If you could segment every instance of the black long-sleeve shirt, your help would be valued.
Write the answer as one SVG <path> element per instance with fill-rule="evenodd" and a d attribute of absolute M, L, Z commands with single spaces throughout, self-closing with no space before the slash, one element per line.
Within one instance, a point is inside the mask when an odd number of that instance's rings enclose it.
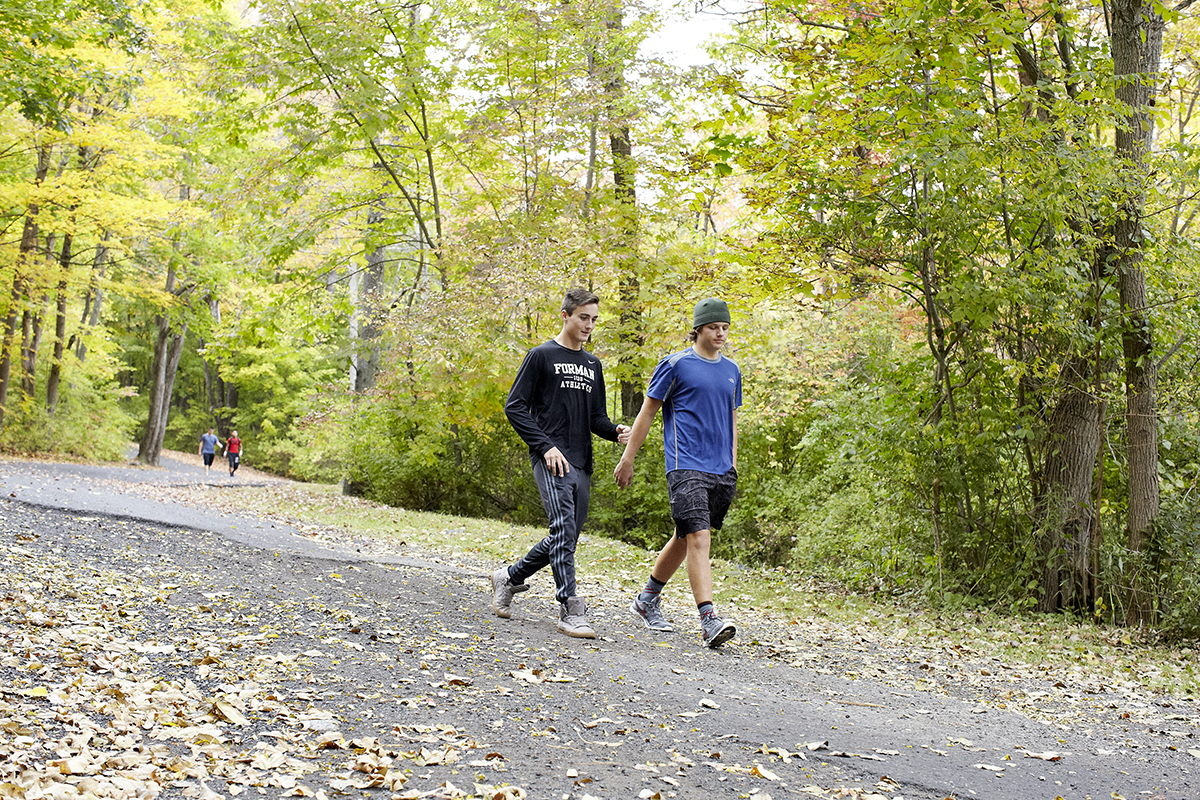
<path fill-rule="evenodd" d="M 539 458 L 556 446 L 572 465 L 590 474 L 593 470 L 592 433 L 610 441 L 617 441 L 617 428 L 607 415 L 603 374 L 600 360 L 584 350 L 571 350 L 551 340 L 530 350 L 518 371 L 505 406 L 506 416 L 516 431 L 529 447 L 531 455 Z"/>

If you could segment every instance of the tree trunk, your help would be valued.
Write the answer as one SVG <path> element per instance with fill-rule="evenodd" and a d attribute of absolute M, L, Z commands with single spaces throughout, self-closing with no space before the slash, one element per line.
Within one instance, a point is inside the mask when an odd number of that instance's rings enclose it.
<path fill-rule="evenodd" d="M 621 7 L 614 5 L 606 24 L 610 37 L 604 68 L 606 74 L 605 95 L 611 128 L 609 136 L 615 196 L 617 206 L 619 287 L 620 319 L 621 360 L 627 363 L 635 356 L 643 343 L 642 321 L 637 246 L 639 234 L 639 222 L 635 191 L 636 173 L 629 126 L 625 121 L 625 97 L 624 68 L 618 40 L 623 32 Z M 621 369 L 621 414 L 627 418 L 635 417 L 643 401 L 642 380 L 631 378 L 627 369 Z"/>
<path fill-rule="evenodd" d="M 36 362 L 44 330 L 43 321 L 45 309 L 49 301 L 49 293 L 43 292 L 39 303 L 35 306 L 30 301 L 22 313 L 22 341 L 21 354 L 22 362 L 21 385 L 23 399 L 33 398 L 36 391 Z M 57 234 L 52 232 L 46 236 L 46 242 L 42 252 L 47 255 L 55 253 Z"/>
<path fill-rule="evenodd" d="M 158 329 L 155 346 L 151 378 L 149 414 L 144 434 L 139 445 L 138 462 L 158 467 L 166 429 L 173 385 L 187 328 L 186 322 L 179 331 L 172 331 L 169 315 L 165 313 L 156 317 Z M 173 272 L 169 280 L 173 280 Z"/>
<path fill-rule="evenodd" d="M 23 398 L 32 398 L 36 390 L 35 377 L 37 349 L 40 341 L 42 327 L 41 322 L 41 308 L 44 304 L 46 299 L 44 294 L 37 310 L 28 306 L 23 310 L 22 317 L 21 378 L 21 389 Z"/>
<path fill-rule="evenodd" d="M 218 433 L 223 436 L 227 435 L 231 421 L 228 413 L 224 410 L 226 390 L 225 383 L 220 374 L 219 365 L 211 362 L 208 358 L 203 358 L 203 365 L 205 380 L 205 393 L 206 407 L 209 411 L 214 413 L 221 409 L 220 413 L 216 413 L 216 418 Z M 220 303 L 217 298 L 210 295 L 207 300 L 209 308 L 215 327 L 219 328 L 221 321 L 221 312 Z M 205 344 L 202 339 L 200 345 L 203 350 Z"/>
<path fill-rule="evenodd" d="M 220 406 L 224 393 L 222 382 L 215 366 L 206 359 L 202 361 L 205 383 L 205 407 L 209 412 L 213 412 Z M 223 436 L 226 431 L 218 414 L 217 432 Z M 204 339 L 199 340 L 199 349 L 203 350 L 207 344 Z"/>
<path fill-rule="evenodd" d="M 0 359 L 0 423 L 3 423 L 11 374 L 12 357 L 18 318 L 22 316 L 26 303 L 31 262 L 37 247 L 38 235 L 37 216 L 40 208 L 37 202 L 30 202 L 27 208 L 11 290 Z M 37 150 L 37 165 L 35 175 L 35 185 L 41 185 L 47 176 L 50 166 L 50 146 L 39 144 Z"/>
<path fill-rule="evenodd" d="M 355 346 L 357 354 L 354 390 L 358 392 L 367 391 L 375 385 L 380 366 L 380 338 L 382 334 L 381 317 L 381 299 L 384 285 L 385 249 L 381 244 L 367 251 L 366 266 L 358 283 L 359 293 L 355 302 L 359 315 L 359 324 Z M 374 238 L 373 234 L 379 229 L 385 217 L 383 210 L 374 207 L 368 212 L 367 223 L 368 240 Z"/>
<path fill-rule="evenodd" d="M 72 254 L 73 234 L 65 233 L 60 258 L 60 273 L 56 291 L 56 304 L 53 355 L 46 386 L 46 408 L 49 414 L 53 415 L 57 407 L 66 335 L 66 320 L 68 300 L 67 293 Z"/>
<path fill-rule="evenodd" d="M 225 393 L 223 404 L 228 411 L 227 418 L 230 426 L 233 427 L 235 414 L 238 404 L 238 387 L 234 384 L 230 382 L 224 382 Z"/>
<path fill-rule="evenodd" d="M 1112 28 L 1111 45 L 1117 100 L 1124 105 L 1125 117 L 1117 126 L 1115 140 L 1115 159 L 1124 179 L 1125 191 L 1114 228 L 1120 302 L 1124 319 L 1122 341 L 1125 364 L 1127 451 L 1129 479 L 1127 530 L 1130 551 L 1142 552 L 1159 510 L 1156 391 L 1157 370 L 1153 355 L 1153 335 L 1143 268 L 1145 239 L 1142 222 L 1145 210 L 1145 185 L 1150 181 L 1148 157 L 1153 138 L 1153 118 L 1149 112 L 1155 100 L 1157 74 L 1160 68 L 1164 22 L 1153 4 L 1132 0 L 1115 0 L 1112 6 Z M 1132 625 L 1152 622 L 1152 599 L 1144 589 L 1142 580 L 1135 576 L 1126 619 Z"/>
<path fill-rule="evenodd" d="M 52 361 L 47 379 L 46 398 L 46 408 L 49 415 L 54 415 L 58 402 L 61 379 L 63 355 L 66 348 L 66 317 L 68 301 L 67 294 L 72 260 L 73 232 L 70 228 L 64 235 L 59 262 L 59 278 L 56 288 L 55 321 L 55 329 Z M 84 144 L 77 151 L 79 169 L 83 172 L 91 172 L 95 163 L 91 156 L 91 148 Z M 70 217 L 71 229 L 74 225 L 76 206 L 72 205 Z M 94 109 L 92 115 L 93 121 L 100 115 L 99 109 Z M 67 159 L 65 155 L 59 173 L 65 168 Z M 37 352 L 37 341 L 33 351 Z"/>
<path fill-rule="evenodd" d="M 596 106 L 588 123 L 588 131 L 589 135 L 584 194 L 581 218 L 586 222 L 590 221 L 591 217 L 593 198 L 595 187 L 598 149 L 599 107 Z M 597 58 L 594 50 L 588 54 L 588 70 L 589 78 L 593 81 L 598 80 Z"/>
<path fill-rule="evenodd" d="M 150 406 L 146 427 L 139 446 L 138 461 L 155 466 L 159 464 L 167 423 L 174 382 L 188 325 L 185 321 L 178 330 L 173 330 L 169 309 L 164 309 L 162 313 L 156 316 L 157 331 L 151 375 Z M 174 264 L 168 264 L 165 287 L 167 293 L 176 296 L 188 293 L 190 288 L 176 287 L 176 270 Z M 179 199 L 185 202 L 190 199 L 190 186 L 182 185 L 179 191 Z"/>
<path fill-rule="evenodd" d="M 101 244 L 97 246 L 89 284 L 80 321 L 81 330 L 72 338 L 76 357 L 81 362 L 85 361 L 87 350 L 87 331 L 98 326 L 104 294 L 102 282 L 104 277 L 109 249 L 105 243 L 109 241 L 111 233 L 106 230 Z"/>
<path fill-rule="evenodd" d="M 1088 387 L 1089 358 L 1076 355 L 1065 365 L 1062 375 L 1067 385 L 1050 415 L 1047 455 L 1039 488 L 1038 508 L 1043 530 L 1039 542 L 1043 563 L 1038 611 L 1054 612 L 1066 609 L 1089 610 L 1094 600 L 1094 577 L 1090 569 L 1094 510 L 1091 500 L 1094 486 L 1095 465 L 1100 442 L 1097 400 Z"/>

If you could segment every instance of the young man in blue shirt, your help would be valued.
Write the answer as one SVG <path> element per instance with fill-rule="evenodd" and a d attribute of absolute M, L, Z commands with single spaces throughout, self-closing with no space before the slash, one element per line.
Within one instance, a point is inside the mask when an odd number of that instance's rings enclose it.
<path fill-rule="evenodd" d="M 493 609 L 500 618 L 510 618 L 513 595 L 528 589 L 525 579 L 546 566 L 551 566 L 560 610 L 558 629 L 570 637 L 595 638 L 595 631 L 587 624 L 585 599 L 576 595 L 575 552 L 579 534 L 587 516 L 593 460 L 592 434 L 621 443 L 628 441 L 630 427 L 612 423 L 606 411 L 604 380 L 600 360 L 582 348 L 597 323 L 599 299 L 593 292 L 577 288 L 567 292 L 561 308 L 562 328 L 556 337 L 528 351 L 508 396 L 505 412 L 510 423 L 528 446 L 534 475 L 549 521 L 549 534 L 512 566 L 502 566 L 493 573 Z"/>
<path fill-rule="evenodd" d="M 203 459 L 205 470 L 205 475 L 207 476 L 215 457 L 217 447 L 221 445 L 219 438 L 213 433 L 213 428 L 211 427 L 200 437 L 199 453 Z"/>
<path fill-rule="evenodd" d="M 731 319 L 726 302 L 710 297 L 694 306 L 691 347 L 662 359 L 656 367 L 626 447 L 613 475 L 622 489 L 633 481 L 633 462 L 659 410 L 663 410 L 665 456 L 669 498 L 676 531 L 658 555 L 646 585 L 629 606 L 650 629 L 671 632 L 672 628 L 660 609 L 661 590 L 684 561 L 699 614 L 703 641 L 707 647 L 717 648 L 735 636 L 735 625 L 717 616 L 712 601 L 712 579 L 710 557 L 711 531 L 721 526 L 737 488 L 737 410 L 741 403 L 742 378 L 738 366 L 720 353 L 726 343 Z"/>

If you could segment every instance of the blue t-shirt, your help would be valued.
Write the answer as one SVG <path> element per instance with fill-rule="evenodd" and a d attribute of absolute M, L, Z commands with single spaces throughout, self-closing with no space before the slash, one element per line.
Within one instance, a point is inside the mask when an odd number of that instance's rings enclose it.
<path fill-rule="evenodd" d="M 665 463 L 667 473 L 680 468 L 714 474 L 723 474 L 733 467 L 733 413 L 742 403 L 742 382 L 740 370 L 732 360 L 720 355 L 714 360 L 704 359 L 692 347 L 665 358 L 658 364 L 647 388 L 647 396 L 663 402 Z"/>
<path fill-rule="evenodd" d="M 218 437 L 215 435 L 206 433 L 201 435 L 202 454 L 215 454 L 215 449 L 219 441 Z"/>

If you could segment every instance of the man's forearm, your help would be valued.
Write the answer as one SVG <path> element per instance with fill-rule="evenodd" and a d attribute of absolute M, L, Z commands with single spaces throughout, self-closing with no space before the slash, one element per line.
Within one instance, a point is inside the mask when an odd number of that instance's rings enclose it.
<path fill-rule="evenodd" d="M 632 428 L 629 440 L 620 460 L 632 462 L 649 433 L 655 416 L 662 405 L 661 401 L 648 397 L 644 401 Z"/>

